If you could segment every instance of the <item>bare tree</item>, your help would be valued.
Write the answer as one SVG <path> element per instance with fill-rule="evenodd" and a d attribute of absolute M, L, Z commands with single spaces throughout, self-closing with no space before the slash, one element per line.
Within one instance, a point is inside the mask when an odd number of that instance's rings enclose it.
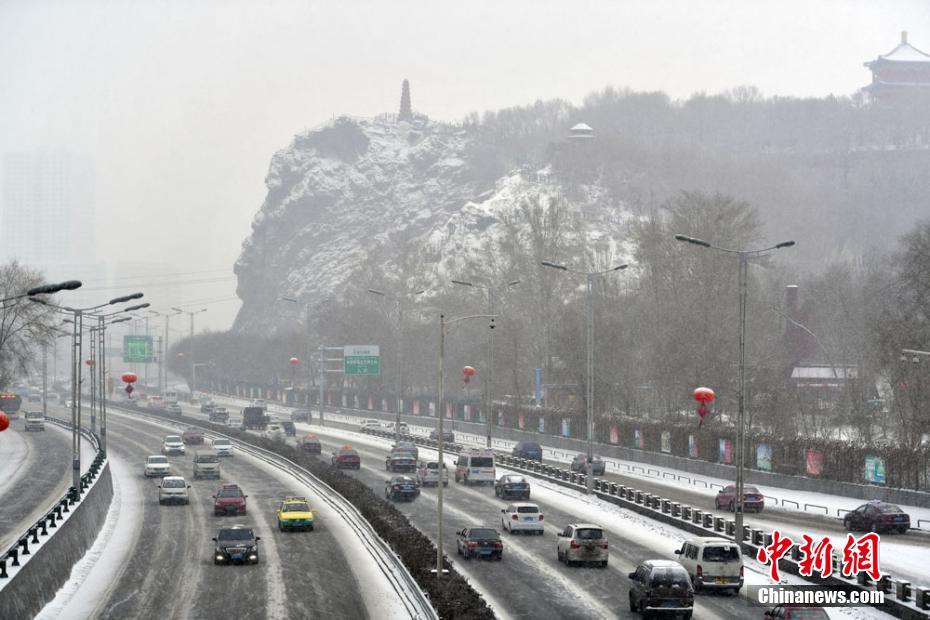
<path fill-rule="evenodd" d="M 40 304 L 31 303 L 25 298 L 5 303 L 0 310 L 0 386 L 8 386 L 16 377 L 27 373 L 39 348 L 51 341 L 53 331 L 54 315 L 50 308 Z M 29 289 L 40 285 L 44 281 L 41 272 L 25 267 L 14 261 L 0 268 L 0 299 L 18 295 Z"/>

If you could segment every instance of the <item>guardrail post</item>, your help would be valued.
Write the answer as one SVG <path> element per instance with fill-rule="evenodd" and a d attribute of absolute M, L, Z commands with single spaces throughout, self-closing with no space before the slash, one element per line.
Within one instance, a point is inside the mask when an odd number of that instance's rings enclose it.
<path fill-rule="evenodd" d="M 635 503 L 640 504 L 642 504 L 644 495 L 641 491 L 637 490 L 636 492 L 635 490 Z"/>
<path fill-rule="evenodd" d="M 751 534 L 750 527 L 746 525 L 743 525 L 743 530 L 740 542 L 748 540 L 752 539 L 751 538 Z"/>
<path fill-rule="evenodd" d="M 703 521 L 703 511 L 699 509 L 693 509 L 692 514 L 692 522 L 695 524 L 701 524 Z"/>
<path fill-rule="evenodd" d="M 915 604 L 917 608 L 925 610 L 930 609 L 930 588 L 920 587 L 915 587 Z M 0 578 L 4 575 L 0 574 Z"/>
<path fill-rule="evenodd" d="M 902 580 L 895 582 L 895 596 L 897 600 L 902 601 L 906 601 L 910 600 L 911 593 L 912 587 L 910 582 Z"/>
<path fill-rule="evenodd" d="M 863 571 L 858 573 L 856 579 L 857 583 L 863 586 L 867 586 L 871 583 L 871 579 L 867 573 Z M 800 550 L 797 554 L 799 560 L 800 554 Z"/>
<path fill-rule="evenodd" d="M 758 529 L 751 529 L 751 541 L 753 545 L 760 546 L 764 545 L 763 531 Z"/>
<path fill-rule="evenodd" d="M 796 544 L 791 546 L 790 552 L 790 556 L 793 561 L 799 562 L 801 558 L 801 551 L 799 545 Z M 864 576 L 868 579 L 868 575 L 864 572 L 860 572 L 859 575 Z"/>
<path fill-rule="evenodd" d="M 714 521 L 714 515 L 710 513 L 705 513 L 703 516 L 702 526 L 705 528 L 712 528 Z"/>
<path fill-rule="evenodd" d="M 888 574 L 882 576 L 880 580 L 876 584 L 876 590 L 887 593 L 891 590 L 893 582 L 892 576 Z"/>
<path fill-rule="evenodd" d="M 725 522 L 725 533 L 727 536 L 731 536 L 735 538 L 736 532 L 736 524 L 734 520 L 728 519 Z"/>
<path fill-rule="evenodd" d="M 692 516 L 692 507 L 689 505 L 683 505 L 681 508 L 681 513 L 680 515 L 682 519 L 690 521 Z"/>
<path fill-rule="evenodd" d="M 677 517 L 681 516 L 681 504 L 677 502 L 671 502 L 671 514 L 673 517 Z"/>
<path fill-rule="evenodd" d="M 34 544 L 38 544 L 39 543 L 38 536 L 39 530 L 39 526 L 37 525 L 31 528 L 29 532 L 32 536 L 33 537 L 31 542 Z"/>
<path fill-rule="evenodd" d="M 8 558 L 4 557 L 0 559 L 0 578 L 8 578 L 7 567 L 6 563 Z"/>
<path fill-rule="evenodd" d="M 13 548 L 7 552 L 11 559 L 11 566 L 16 567 L 20 566 L 19 558 L 19 554 L 17 549 Z"/>
<path fill-rule="evenodd" d="M 28 533 L 27 536 L 19 540 L 18 544 L 22 546 L 22 555 L 30 555 L 29 546 Z"/>

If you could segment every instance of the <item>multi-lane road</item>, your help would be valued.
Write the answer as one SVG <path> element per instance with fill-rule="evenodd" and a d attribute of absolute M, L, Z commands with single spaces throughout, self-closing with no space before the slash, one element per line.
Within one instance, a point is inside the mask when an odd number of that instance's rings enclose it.
<path fill-rule="evenodd" d="M 134 531 L 126 548 L 109 550 L 108 564 L 117 566 L 89 616 L 97 618 L 182 618 L 225 619 L 231 617 L 286 618 L 334 617 L 353 618 L 396 616 L 390 603 L 384 603 L 383 585 L 367 578 L 371 571 L 362 554 L 355 553 L 340 524 L 323 509 L 314 532 L 278 532 L 273 511 L 285 495 L 305 495 L 320 509 L 322 502 L 315 502 L 311 491 L 285 473 L 241 453 L 221 461 L 221 480 L 193 480 L 191 455 L 169 457 L 174 475 L 183 475 L 192 486 L 188 506 L 159 506 L 157 499 L 159 479 L 145 479 L 142 465 L 147 455 L 159 454 L 165 435 L 180 432 L 168 425 L 111 410 L 109 415 L 108 444 L 110 456 L 125 472 L 116 483 L 134 485 L 133 493 L 121 494 L 135 502 L 120 507 L 124 519 Z M 252 527 L 260 537 L 260 564 L 248 566 L 214 566 L 212 540 L 218 528 L 240 523 Z M 214 517 L 212 497 L 222 483 L 238 483 L 248 495 L 248 515 L 237 517 Z M 71 617 L 67 603 L 58 614 L 62 618 Z"/>

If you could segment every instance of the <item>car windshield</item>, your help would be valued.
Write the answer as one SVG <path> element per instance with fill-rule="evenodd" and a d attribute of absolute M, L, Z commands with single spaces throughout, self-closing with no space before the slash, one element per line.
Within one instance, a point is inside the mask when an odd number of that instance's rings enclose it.
<path fill-rule="evenodd" d="M 167 457 L 162 456 L 148 456 L 148 462 L 152 464 L 163 464 L 168 463 Z"/>
<path fill-rule="evenodd" d="M 898 513 L 903 512 L 898 506 L 884 503 L 878 505 L 879 511 L 883 513 Z"/>
<path fill-rule="evenodd" d="M 218 494 L 219 497 L 240 497 L 242 494 L 240 488 L 222 488 Z"/>
<path fill-rule="evenodd" d="M 468 537 L 472 539 L 498 539 L 499 535 L 496 530 L 488 528 L 476 528 L 469 530 Z"/>
<path fill-rule="evenodd" d="M 219 446 L 226 446 L 231 445 L 231 442 L 227 439 L 215 439 L 213 442 L 214 445 Z"/>
<path fill-rule="evenodd" d="M 601 529 L 587 528 L 584 528 L 576 530 L 576 538 L 583 540 L 598 540 L 603 538 L 603 532 Z"/>
<path fill-rule="evenodd" d="M 290 503 L 285 505 L 284 512 L 309 512 L 310 509 L 308 504 L 304 503 Z"/>
<path fill-rule="evenodd" d="M 162 486 L 164 488 L 185 488 L 187 483 L 182 479 L 167 479 L 163 481 Z"/>
<path fill-rule="evenodd" d="M 181 442 L 181 438 L 178 436 L 168 436 L 164 439 L 166 443 L 174 443 Z"/>
<path fill-rule="evenodd" d="M 746 486 L 745 488 L 744 486 L 744 494 L 750 494 L 759 495 L 761 494 L 757 488 L 755 487 L 750 486 Z"/>
<path fill-rule="evenodd" d="M 394 484 L 414 484 L 414 480 L 412 478 L 408 477 L 396 477 L 393 481 Z"/>
<path fill-rule="evenodd" d="M 489 468 L 494 466 L 493 457 L 472 457 L 471 459 L 470 466 L 476 468 Z"/>
<path fill-rule="evenodd" d="M 681 568 L 674 567 L 668 568 L 655 568 L 652 573 L 651 586 L 663 586 L 670 587 L 677 586 L 687 590 L 690 586 L 690 582 L 688 574 Z"/>
<path fill-rule="evenodd" d="M 534 514 L 540 512 L 537 506 L 517 506 L 517 512 L 520 513 Z"/>
<path fill-rule="evenodd" d="M 357 452 L 353 449 L 342 449 L 339 453 L 340 456 L 357 456 Z"/>
<path fill-rule="evenodd" d="M 426 464 L 426 468 L 432 470 L 438 470 L 438 463 L 436 462 L 431 462 Z M 443 469 L 446 469 L 445 465 L 443 465 Z"/>
<path fill-rule="evenodd" d="M 214 463 L 218 462 L 217 456 L 213 454 L 199 454 L 196 458 L 196 462 L 201 463 Z"/>
<path fill-rule="evenodd" d="M 521 476 L 514 476 L 504 476 L 504 483 L 524 483 L 525 479 Z"/>
<path fill-rule="evenodd" d="M 244 528 L 238 528 L 236 529 L 231 529 L 221 530 L 217 538 L 221 540 L 250 540 L 254 538 L 252 530 Z"/>
<path fill-rule="evenodd" d="M 727 546 L 715 545 L 705 547 L 703 554 L 703 560 L 711 562 L 725 562 L 738 561 L 740 558 L 740 554 L 736 546 Z"/>

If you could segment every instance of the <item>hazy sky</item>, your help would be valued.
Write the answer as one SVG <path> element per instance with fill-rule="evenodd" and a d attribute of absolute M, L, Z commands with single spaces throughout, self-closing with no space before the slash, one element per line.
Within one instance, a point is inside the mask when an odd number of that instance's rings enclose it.
<path fill-rule="evenodd" d="M 822 0 L 544 1 L 538 0 L 263 2 L 257 0 L 175 1 L 134 0 L 86 1 L 0 0 L 0 152 L 61 147 L 95 157 L 99 260 L 170 263 L 172 279 L 188 281 L 167 298 L 170 288 L 154 285 L 147 294 L 154 307 L 213 300 L 198 324 L 226 328 L 237 311 L 231 267 L 265 194 L 264 179 L 272 152 L 286 146 L 294 134 L 339 114 L 370 115 L 397 109 L 402 78 L 410 78 L 414 108 L 437 119 L 456 119 L 467 113 L 559 97 L 579 103 L 587 93 L 611 85 L 667 92 L 679 99 L 697 91 L 718 92 L 740 84 L 756 84 L 765 94 L 812 96 L 851 93 L 871 79 L 862 63 L 893 49 L 905 29 L 913 45 L 930 52 L 930 3 L 925 0 Z"/>

